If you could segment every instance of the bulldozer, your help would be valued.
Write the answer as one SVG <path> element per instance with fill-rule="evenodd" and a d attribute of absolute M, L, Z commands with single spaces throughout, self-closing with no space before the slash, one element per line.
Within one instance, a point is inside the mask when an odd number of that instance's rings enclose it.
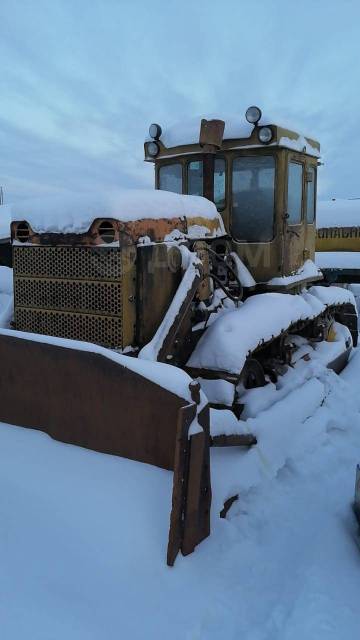
<path fill-rule="evenodd" d="M 240 422 L 246 391 L 277 380 L 293 363 L 299 348 L 305 361 L 321 355 L 326 366 L 338 372 L 345 366 L 353 345 L 357 344 L 357 314 L 352 294 L 344 288 L 321 286 L 322 274 L 314 264 L 317 167 L 321 148 L 318 142 L 265 119 L 257 106 L 250 106 L 244 117 L 203 119 L 165 129 L 153 122 L 144 144 L 145 161 L 155 164 L 155 190 L 123 190 L 90 197 L 80 195 L 18 203 L 12 207 L 11 233 L 14 289 L 14 316 L 11 328 L 0 328 L 0 421 L 42 430 L 59 440 L 174 471 L 167 562 L 172 566 L 179 551 L 188 555 L 210 532 L 211 489 L 210 452 L 211 446 L 253 446 L 257 440 L 249 434 L 211 433 L 209 409 L 231 411 Z"/>

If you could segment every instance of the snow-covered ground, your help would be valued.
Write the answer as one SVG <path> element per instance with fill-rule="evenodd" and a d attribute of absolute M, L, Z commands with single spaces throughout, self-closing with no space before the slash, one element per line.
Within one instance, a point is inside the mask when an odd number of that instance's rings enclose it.
<path fill-rule="evenodd" d="M 355 543 L 356 527 L 351 508 L 356 463 L 360 460 L 360 351 L 356 352 L 340 378 L 316 361 L 308 370 L 301 368 L 271 393 L 263 406 L 252 397 L 252 414 L 243 425 L 258 434 L 259 445 L 248 451 L 216 449 L 212 451 L 212 473 L 213 499 L 211 536 L 186 558 L 179 556 L 172 569 L 165 562 L 173 474 L 157 468 L 59 443 L 39 432 L 0 424 L 0 627 L 3 640 L 34 640 L 163 639 L 334 640 L 359 638 L 360 553 Z M 219 512 L 226 497 L 240 492 L 226 519 L 219 519 Z"/>
<path fill-rule="evenodd" d="M 327 269 L 331 268 L 336 269 L 360 269 L 360 253 L 356 251 L 347 252 L 345 251 L 329 252 L 323 251 L 325 252 L 316 252 L 316 263 L 320 269 Z"/>

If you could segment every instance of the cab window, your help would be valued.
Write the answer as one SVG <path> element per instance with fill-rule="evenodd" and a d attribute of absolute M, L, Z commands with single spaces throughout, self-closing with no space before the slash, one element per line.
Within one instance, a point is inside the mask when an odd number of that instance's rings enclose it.
<path fill-rule="evenodd" d="M 275 183 L 275 161 L 273 155 L 265 156 L 250 156 L 237 158 L 233 161 L 232 178 L 232 234 L 238 240 L 250 242 L 264 242 L 272 240 L 274 235 L 274 205 Z"/>
<path fill-rule="evenodd" d="M 303 182 L 303 165 L 296 162 L 290 162 L 288 170 L 288 197 L 287 202 L 288 224 L 293 225 L 300 224 L 302 215 L 302 204 Z"/>
<path fill-rule="evenodd" d="M 182 165 L 179 163 L 175 163 L 173 164 L 165 165 L 160 167 L 159 172 L 159 189 L 181 194 L 182 192 Z"/>
<path fill-rule="evenodd" d="M 316 191 L 316 172 L 314 167 L 312 167 L 307 169 L 307 222 L 310 224 L 314 223 L 315 215 Z"/>
<path fill-rule="evenodd" d="M 203 196 L 203 161 L 198 160 L 196 161 L 189 162 L 187 170 L 188 188 L 188 194 L 194 195 Z"/>
<path fill-rule="evenodd" d="M 204 196 L 204 164 L 202 160 L 188 162 L 187 171 L 187 194 Z M 220 212 L 225 208 L 225 191 L 226 169 L 225 158 L 215 158 L 214 161 L 214 202 Z"/>
<path fill-rule="evenodd" d="M 218 210 L 221 211 L 225 208 L 225 191 L 226 169 L 226 164 L 224 158 L 216 158 L 214 164 L 214 202 Z"/>

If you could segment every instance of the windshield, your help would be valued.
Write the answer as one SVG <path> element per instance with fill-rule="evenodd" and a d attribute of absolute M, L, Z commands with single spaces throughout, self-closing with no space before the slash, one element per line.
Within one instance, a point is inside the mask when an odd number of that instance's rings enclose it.
<path fill-rule="evenodd" d="M 225 194 L 226 166 L 225 159 L 221 158 L 216 158 L 214 165 L 214 201 L 216 206 L 219 211 L 222 211 L 225 207 Z"/>
<path fill-rule="evenodd" d="M 197 160 L 189 163 L 187 168 L 188 174 L 188 194 L 203 196 L 203 161 Z"/>
<path fill-rule="evenodd" d="M 226 169 L 225 158 L 215 158 L 214 162 L 213 187 L 214 195 L 213 193 L 214 202 L 220 212 L 225 208 L 225 191 Z M 204 168 L 202 160 L 188 162 L 187 171 L 188 194 L 204 196 Z"/>
<path fill-rule="evenodd" d="M 179 163 L 166 165 L 160 167 L 159 172 L 159 189 L 162 190 L 169 191 L 181 194 L 182 192 L 182 165 Z"/>
<path fill-rule="evenodd" d="M 158 172 L 158 189 L 179 193 L 183 193 L 183 169 L 181 163 L 173 163 L 160 166 Z M 209 196 L 212 199 L 220 212 L 225 208 L 226 200 L 225 190 L 226 186 L 226 163 L 224 158 L 215 158 L 213 168 L 213 196 Z M 185 166 L 185 170 L 187 173 L 187 189 L 184 185 L 184 191 L 191 195 L 204 196 L 204 161 L 199 159 L 188 162 Z"/>
<path fill-rule="evenodd" d="M 252 156 L 237 158 L 233 161 L 232 182 L 232 234 L 238 240 L 250 242 L 264 242 L 272 240 L 274 233 L 274 201 L 275 179 L 275 161 L 272 155 L 266 156 Z"/>

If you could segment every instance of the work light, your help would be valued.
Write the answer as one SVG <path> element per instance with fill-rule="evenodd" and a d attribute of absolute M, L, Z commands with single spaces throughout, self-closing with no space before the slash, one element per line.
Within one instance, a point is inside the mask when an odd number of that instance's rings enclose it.
<path fill-rule="evenodd" d="M 247 110 L 245 116 L 247 121 L 252 124 L 257 124 L 260 119 L 261 119 L 262 114 L 261 109 L 256 106 L 250 106 Z"/>
<path fill-rule="evenodd" d="M 155 158 L 158 154 L 160 150 L 159 146 L 156 141 L 152 141 L 147 144 L 147 152 L 150 157 L 154 157 Z"/>
<path fill-rule="evenodd" d="M 272 139 L 273 135 L 272 131 L 270 127 L 261 127 L 258 132 L 258 137 L 261 143 L 268 144 Z"/>
<path fill-rule="evenodd" d="M 160 138 L 162 131 L 160 124 L 152 123 L 149 128 L 149 133 L 150 137 L 156 140 L 157 140 Z"/>

